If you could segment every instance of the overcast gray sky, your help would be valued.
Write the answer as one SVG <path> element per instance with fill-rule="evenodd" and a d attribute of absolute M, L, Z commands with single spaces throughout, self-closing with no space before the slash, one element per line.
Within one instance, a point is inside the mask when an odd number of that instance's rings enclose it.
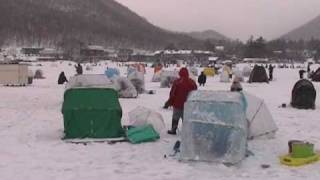
<path fill-rule="evenodd" d="M 258 36 L 262 36 L 270 40 L 279 36 L 307 22 L 320 14 L 320 0 L 116 0 L 147 19 L 150 22 L 156 25 L 170 30 L 179 31 L 194 31 L 212 29 L 222 33 L 231 38 L 238 38 L 242 40 L 247 40 L 251 35 Z"/>

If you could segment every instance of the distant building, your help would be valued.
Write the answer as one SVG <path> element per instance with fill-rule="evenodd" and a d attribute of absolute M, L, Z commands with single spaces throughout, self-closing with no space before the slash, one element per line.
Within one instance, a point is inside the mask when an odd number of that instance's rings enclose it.
<path fill-rule="evenodd" d="M 130 61 L 139 62 L 152 62 L 156 60 L 155 56 L 153 54 L 145 53 L 139 53 L 135 54 L 132 54 L 130 58 Z"/>
<path fill-rule="evenodd" d="M 43 48 L 38 48 L 28 47 L 24 47 L 26 48 L 22 48 L 21 51 L 22 54 L 28 56 L 39 56 L 41 51 L 45 49 Z"/>
<path fill-rule="evenodd" d="M 128 49 L 122 48 L 124 49 L 119 49 L 117 54 L 118 60 L 123 61 L 130 61 L 130 59 L 134 52 L 132 49 Z"/>
<path fill-rule="evenodd" d="M 98 61 L 103 59 L 107 59 L 108 57 L 108 52 L 103 48 L 105 47 L 93 45 L 89 45 L 89 46 L 80 49 L 80 54 L 82 62 L 83 61 L 89 61 L 93 62 L 94 61 Z"/>
<path fill-rule="evenodd" d="M 64 56 L 63 52 L 56 49 L 50 48 L 46 48 L 42 50 L 41 50 L 39 54 L 38 60 L 41 61 L 52 61 L 59 60 L 63 59 L 63 54 Z"/>
<path fill-rule="evenodd" d="M 250 63 L 268 63 L 269 61 L 269 59 L 267 58 L 245 58 L 244 57 L 243 62 Z"/>
<path fill-rule="evenodd" d="M 215 46 L 215 50 L 218 51 L 224 51 L 225 47 L 224 49 L 224 46 Z"/>
<path fill-rule="evenodd" d="M 163 51 L 156 51 L 155 53 L 155 57 L 159 59 L 160 59 L 160 61 L 168 63 L 176 63 L 177 60 L 183 60 L 187 62 L 188 64 L 199 63 L 206 61 L 208 61 L 208 58 L 213 55 L 213 52 L 209 51 L 193 50 L 165 50 Z"/>

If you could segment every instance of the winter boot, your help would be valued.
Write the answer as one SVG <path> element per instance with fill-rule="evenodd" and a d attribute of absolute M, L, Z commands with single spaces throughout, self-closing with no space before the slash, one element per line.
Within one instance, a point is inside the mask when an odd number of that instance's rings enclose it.
<path fill-rule="evenodd" d="M 172 127 L 170 131 L 169 129 L 167 133 L 172 135 L 176 135 L 177 134 L 176 131 L 178 127 L 179 120 L 172 119 Z"/>

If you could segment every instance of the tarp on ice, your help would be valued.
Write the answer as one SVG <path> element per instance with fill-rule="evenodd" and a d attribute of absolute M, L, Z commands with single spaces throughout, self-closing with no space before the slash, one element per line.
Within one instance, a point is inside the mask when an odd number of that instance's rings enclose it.
<path fill-rule="evenodd" d="M 129 74 L 128 73 L 128 78 L 134 86 L 139 94 L 143 93 L 145 90 L 145 84 L 144 73 L 136 71 Z"/>
<path fill-rule="evenodd" d="M 77 75 L 70 78 L 68 83 L 66 85 L 66 89 L 75 88 L 83 88 L 94 87 L 99 88 L 97 87 L 106 88 L 111 88 L 117 90 L 119 90 L 118 89 L 111 80 L 106 77 L 105 75 L 101 74 L 87 74 L 83 75 Z"/>
<path fill-rule="evenodd" d="M 179 78 L 179 76 L 178 71 L 168 71 L 166 70 L 161 72 L 161 76 L 160 87 L 163 88 L 170 88 L 175 80 Z"/>
<path fill-rule="evenodd" d="M 208 161 L 235 164 L 240 162 L 245 157 L 247 144 L 248 128 L 248 123 L 246 119 L 246 100 L 242 94 L 228 91 L 193 91 L 185 104 L 184 115 L 184 120 L 182 129 L 181 150 L 181 158 L 184 160 L 191 160 Z"/>
<path fill-rule="evenodd" d="M 108 78 L 112 78 L 118 76 L 120 76 L 120 73 L 118 69 L 114 68 L 109 68 L 105 70 L 105 74 Z"/>
<path fill-rule="evenodd" d="M 275 134 L 278 129 L 271 114 L 269 110 L 264 102 L 264 100 L 245 92 L 246 93 L 243 93 L 246 99 L 247 103 L 247 108 L 246 115 L 248 122 L 249 131 L 248 138 L 251 139 L 264 136 L 269 137 L 274 137 Z"/>
<path fill-rule="evenodd" d="M 120 98 L 136 98 L 138 97 L 138 93 L 136 89 L 129 79 L 124 77 L 115 77 L 117 78 L 113 78 L 112 81 L 117 88 L 118 92 Z"/>
<path fill-rule="evenodd" d="M 149 124 L 152 125 L 155 130 L 160 134 L 162 133 L 165 128 L 165 125 L 164 120 L 161 114 L 145 107 L 139 106 L 133 110 L 129 112 L 129 120 L 128 125 L 130 125 L 136 127 L 137 127 Z"/>

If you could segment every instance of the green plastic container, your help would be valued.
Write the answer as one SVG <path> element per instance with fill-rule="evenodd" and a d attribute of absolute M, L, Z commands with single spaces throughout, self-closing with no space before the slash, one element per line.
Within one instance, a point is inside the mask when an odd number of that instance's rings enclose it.
<path fill-rule="evenodd" d="M 315 152 L 314 154 L 314 145 L 310 143 L 304 143 L 298 142 L 300 143 L 293 143 L 292 146 L 292 151 L 291 156 L 294 158 L 305 158 L 309 157 L 314 156 Z"/>
<path fill-rule="evenodd" d="M 127 132 L 127 137 L 130 142 L 134 144 L 137 144 L 145 142 L 150 142 L 158 140 L 160 137 L 160 135 L 154 130 L 153 126 L 148 124 L 143 126 L 130 128 Z"/>

